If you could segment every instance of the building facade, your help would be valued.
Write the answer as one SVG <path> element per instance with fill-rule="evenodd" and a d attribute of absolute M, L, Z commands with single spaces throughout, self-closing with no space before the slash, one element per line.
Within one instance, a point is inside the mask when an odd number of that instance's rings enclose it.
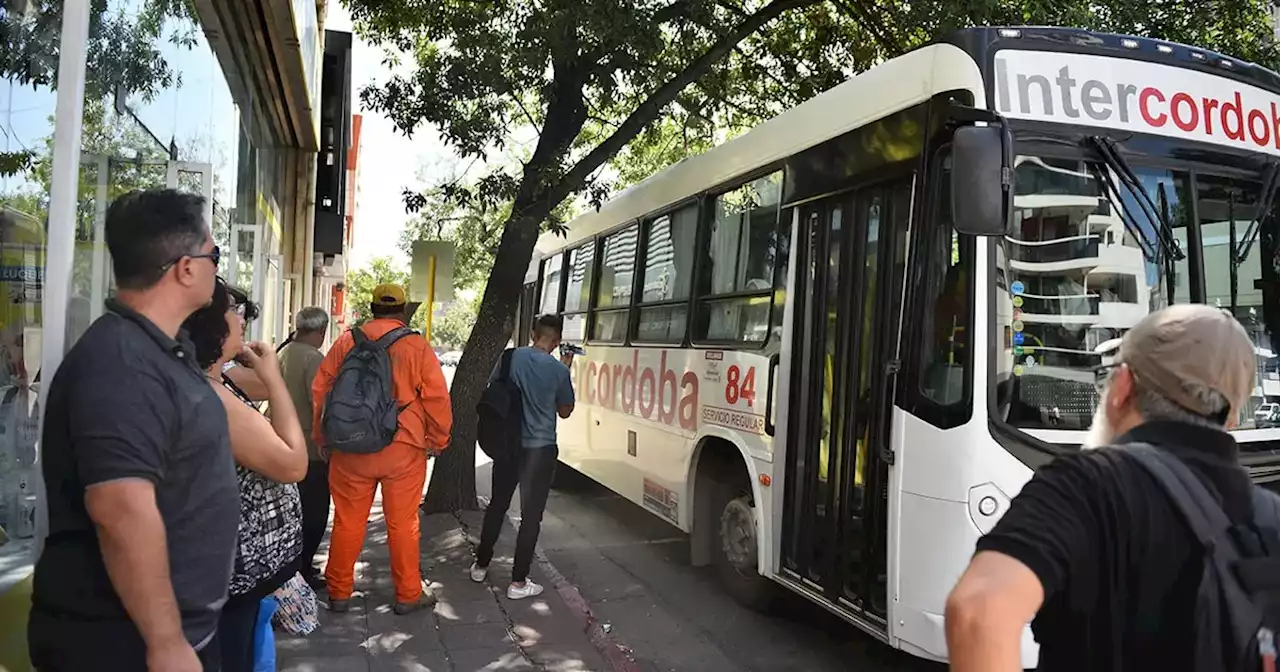
<path fill-rule="evenodd" d="M 50 381 L 64 354 L 99 315 L 114 286 L 104 238 L 105 209 L 114 198 L 132 189 L 171 186 L 207 196 L 206 216 L 222 252 L 221 271 L 230 283 L 249 290 L 262 307 L 262 317 L 251 326 L 251 337 L 277 343 L 289 332 L 291 314 L 305 305 L 329 306 L 331 291 L 316 279 L 325 276 L 313 253 L 315 237 L 317 157 L 322 147 L 321 98 L 326 0 L 6 0 L 0 3 L 0 39 L 12 53 L 0 61 L 0 632 L 0 670 L 26 671 L 25 632 L 31 573 L 44 528 L 39 459 L 41 381 Z M 329 147 L 345 157 L 345 143 Z"/>

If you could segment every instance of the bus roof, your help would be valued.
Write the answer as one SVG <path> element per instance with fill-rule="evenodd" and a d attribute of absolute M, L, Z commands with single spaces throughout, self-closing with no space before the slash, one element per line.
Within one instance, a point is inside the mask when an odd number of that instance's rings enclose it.
<path fill-rule="evenodd" d="M 702 154 L 681 161 L 618 193 L 597 212 L 589 212 L 571 221 L 567 239 L 548 232 L 539 237 L 530 273 L 536 276 L 539 259 L 599 233 L 727 183 L 873 121 L 926 100 L 941 92 L 962 89 L 973 91 L 976 101 L 985 101 L 981 73 L 971 57 L 953 44 L 932 44 L 887 61 L 763 123 L 747 133 Z"/>

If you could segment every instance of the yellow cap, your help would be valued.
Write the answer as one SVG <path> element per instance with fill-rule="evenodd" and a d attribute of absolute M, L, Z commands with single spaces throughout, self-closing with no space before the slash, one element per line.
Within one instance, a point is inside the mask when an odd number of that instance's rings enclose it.
<path fill-rule="evenodd" d="M 392 307 L 405 305 L 407 301 L 405 289 L 401 286 L 396 284 L 381 284 L 374 288 L 372 294 L 372 304 Z"/>

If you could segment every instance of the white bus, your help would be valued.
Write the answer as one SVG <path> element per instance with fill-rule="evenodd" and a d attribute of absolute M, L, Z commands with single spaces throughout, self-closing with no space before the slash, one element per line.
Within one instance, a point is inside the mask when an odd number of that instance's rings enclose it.
<path fill-rule="evenodd" d="M 746 604 L 764 604 L 780 583 L 891 645 L 923 657 L 945 661 L 944 601 L 975 547 L 1038 466 L 1077 449 L 1096 404 L 1094 348 L 1169 302 L 1210 302 L 1231 309 L 1257 341 L 1259 385 L 1236 434 L 1256 480 L 1280 480 L 1280 429 L 1257 427 L 1255 410 L 1280 400 L 1280 378 L 1272 338 L 1280 317 L 1280 233 L 1269 215 L 1280 157 L 1280 75 L 1197 47 L 1061 28 L 976 28 L 964 30 L 874 68 L 708 152 L 671 166 L 572 222 L 566 236 L 541 236 L 524 288 L 517 341 L 537 313 L 563 314 L 566 339 L 587 347 L 573 367 L 579 410 L 560 425 L 561 460 L 691 535 L 694 563 L 715 563 L 731 592 Z M 1038 650 L 1027 630 L 1023 665 L 1034 668 Z"/>

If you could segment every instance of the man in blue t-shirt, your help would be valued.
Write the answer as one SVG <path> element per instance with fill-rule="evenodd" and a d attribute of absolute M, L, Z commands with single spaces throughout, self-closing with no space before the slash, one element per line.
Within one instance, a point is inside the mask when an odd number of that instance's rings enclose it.
<path fill-rule="evenodd" d="M 566 354 L 557 359 L 553 354 L 560 346 L 563 322 L 559 316 L 545 315 L 535 319 L 531 335 L 532 346 L 519 348 L 511 354 L 510 377 L 521 392 L 523 411 L 521 431 L 523 449 L 518 455 L 496 461 L 493 465 L 492 499 L 486 511 L 480 544 L 470 573 L 472 580 L 479 583 L 485 581 L 495 545 L 511 500 L 518 484 L 521 494 L 521 519 L 508 598 L 515 600 L 535 596 L 543 593 L 543 587 L 527 578 L 558 456 L 557 435 L 557 417 L 568 418 L 574 410 L 575 400 L 570 373 L 573 355 Z M 491 382 L 499 373 L 496 367 Z"/>

